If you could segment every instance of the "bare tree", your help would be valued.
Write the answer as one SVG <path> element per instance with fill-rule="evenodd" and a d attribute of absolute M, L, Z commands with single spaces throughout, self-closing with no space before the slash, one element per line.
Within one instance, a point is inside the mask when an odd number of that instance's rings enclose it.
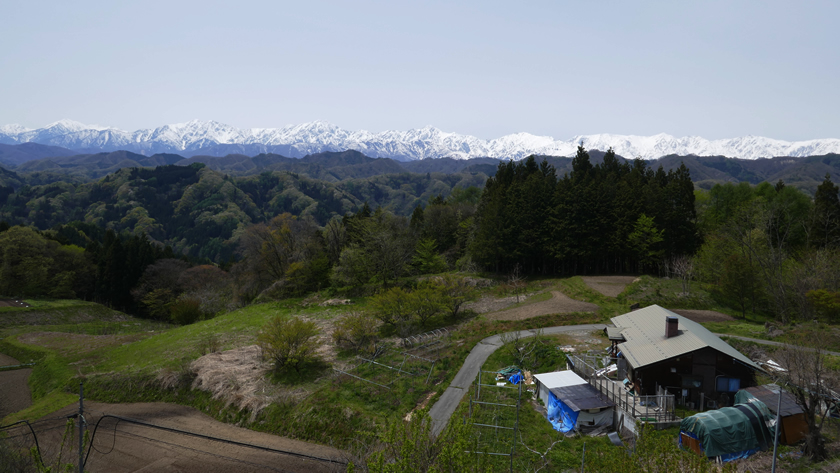
<path fill-rule="evenodd" d="M 517 366 L 524 369 L 529 369 L 539 367 L 538 350 L 543 344 L 544 340 L 542 328 L 535 331 L 533 336 L 523 336 L 520 331 L 502 334 L 499 339 L 503 344 L 503 349 L 514 359 Z"/>
<path fill-rule="evenodd" d="M 672 258 L 669 265 L 673 274 L 681 279 L 684 294 L 689 295 L 690 293 L 690 282 L 694 277 L 695 271 L 695 267 L 693 259 L 686 255 L 680 255 Z"/>
<path fill-rule="evenodd" d="M 523 292 L 526 285 L 525 279 L 521 272 L 521 267 L 519 263 L 516 263 L 512 271 L 508 277 L 507 282 L 512 288 L 517 298 L 517 303 L 521 302 L 520 301 L 520 293 Z"/>
<path fill-rule="evenodd" d="M 814 462 L 824 460 L 828 455 L 821 429 L 831 409 L 837 406 L 838 401 L 836 391 L 840 385 L 838 373 L 826 365 L 825 342 L 817 337 L 806 340 L 804 338 L 798 341 L 799 345 L 786 345 L 775 353 L 780 363 L 787 370 L 781 380 L 794 397 L 804 412 L 809 431 L 806 437 L 805 452 Z"/>

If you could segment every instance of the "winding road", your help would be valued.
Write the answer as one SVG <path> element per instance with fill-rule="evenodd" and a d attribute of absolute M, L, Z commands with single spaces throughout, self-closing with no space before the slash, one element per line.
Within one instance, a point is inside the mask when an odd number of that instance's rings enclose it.
<path fill-rule="evenodd" d="M 458 373 L 440 398 L 432 407 L 429 412 L 432 422 L 432 432 L 435 437 L 445 428 L 450 418 L 476 378 L 482 366 L 492 353 L 502 346 L 501 337 L 505 334 L 497 334 L 481 340 L 471 351 Z M 548 335 L 581 330 L 603 330 L 606 324 L 586 324 L 582 325 L 556 326 L 542 329 L 543 334 Z M 783 346 L 783 343 L 726 334 L 714 334 L 720 337 L 724 336 L 746 341 L 773 346 Z M 533 336 L 537 329 L 520 331 L 522 337 Z M 840 352 L 824 351 L 824 353 L 835 356 L 840 356 Z M 511 334 L 516 332 L 507 332 Z"/>
<path fill-rule="evenodd" d="M 505 334 L 498 334 L 483 339 L 472 349 L 458 373 L 440 398 L 432 407 L 429 412 L 432 422 L 432 432 L 435 437 L 443 430 L 469 388 L 476 378 L 482 366 L 492 353 L 502 346 L 501 337 Z M 582 325 L 556 326 L 541 329 L 543 334 L 549 335 L 581 330 L 603 330 L 606 324 L 586 324 Z M 519 331 L 522 337 L 534 336 L 536 329 Z M 517 332 L 508 332 L 512 334 Z"/>

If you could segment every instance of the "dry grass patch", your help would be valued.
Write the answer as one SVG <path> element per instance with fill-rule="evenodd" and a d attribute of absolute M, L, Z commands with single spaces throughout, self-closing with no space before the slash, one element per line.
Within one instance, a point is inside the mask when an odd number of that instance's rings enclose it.
<path fill-rule="evenodd" d="M 263 409 L 274 401 L 280 399 L 301 398 L 308 392 L 302 388 L 283 389 L 268 382 L 266 378 L 271 369 L 270 363 L 263 360 L 260 348 L 256 345 L 251 345 L 221 352 L 207 354 L 190 363 L 189 369 L 196 376 L 191 387 L 212 393 L 214 399 L 225 401 L 225 407 L 234 406 L 240 410 L 248 410 L 253 418 Z M 172 374 L 164 373 L 159 378 L 164 385 Z"/>

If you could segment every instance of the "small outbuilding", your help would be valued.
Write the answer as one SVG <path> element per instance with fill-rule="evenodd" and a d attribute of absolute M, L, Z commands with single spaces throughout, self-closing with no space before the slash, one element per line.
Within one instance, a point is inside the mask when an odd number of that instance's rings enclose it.
<path fill-rule="evenodd" d="M 803 409 L 797 403 L 792 395 L 775 384 L 770 384 L 742 389 L 735 394 L 735 403 L 742 403 L 751 398 L 756 398 L 763 402 L 774 417 L 779 413 L 781 418 L 781 428 L 779 436 L 779 442 L 788 445 L 796 444 L 806 437 L 809 430 Z M 780 390 L 781 392 L 781 407 L 777 412 Z"/>
<path fill-rule="evenodd" d="M 615 404 L 574 372 L 568 370 L 556 372 L 537 374 L 533 376 L 536 381 L 536 392 L 539 399 L 543 401 L 547 411 L 546 416 L 556 431 L 567 432 L 576 429 L 596 428 L 606 426 L 613 426 Z"/>
<path fill-rule="evenodd" d="M 679 441 L 680 445 L 688 448 L 698 454 L 724 462 L 746 457 L 772 446 L 774 441 L 773 433 L 770 428 L 772 423 L 772 415 L 763 402 L 755 398 L 748 398 L 744 403 L 696 414 L 681 420 Z"/>

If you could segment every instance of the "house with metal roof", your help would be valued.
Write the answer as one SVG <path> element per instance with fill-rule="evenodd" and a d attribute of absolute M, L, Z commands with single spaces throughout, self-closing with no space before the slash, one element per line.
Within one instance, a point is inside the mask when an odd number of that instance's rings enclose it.
<path fill-rule="evenodd" d="M 600 427 L 609 427 L 613 425 L 615 403 L 610 400 L 597 389 L 572 371 L 568 370 L 548 373 L 535 374 L 537 398 L 543 401 L 546 408 L 546 417 L 555 429 L 561 432 L 568 432 L 575 429 L 583 430 L 594 429 Z"/>
<path fill-rule="evenodd" d="M 755 371 L 762 369 L 754 362 L 699 324 L 657 305 L 652 305 L 611 319 L 617 330 L 610 330 L 610 339 L 616 338 L 619 362 L 619 373 L 624 374 L 637 394 L 655 394 L 662 389 L 676 395 L 678 399 L 697 409 L 720 407 L 732 404 L 735 393 L 741 389 L 755 385 Z"/>

